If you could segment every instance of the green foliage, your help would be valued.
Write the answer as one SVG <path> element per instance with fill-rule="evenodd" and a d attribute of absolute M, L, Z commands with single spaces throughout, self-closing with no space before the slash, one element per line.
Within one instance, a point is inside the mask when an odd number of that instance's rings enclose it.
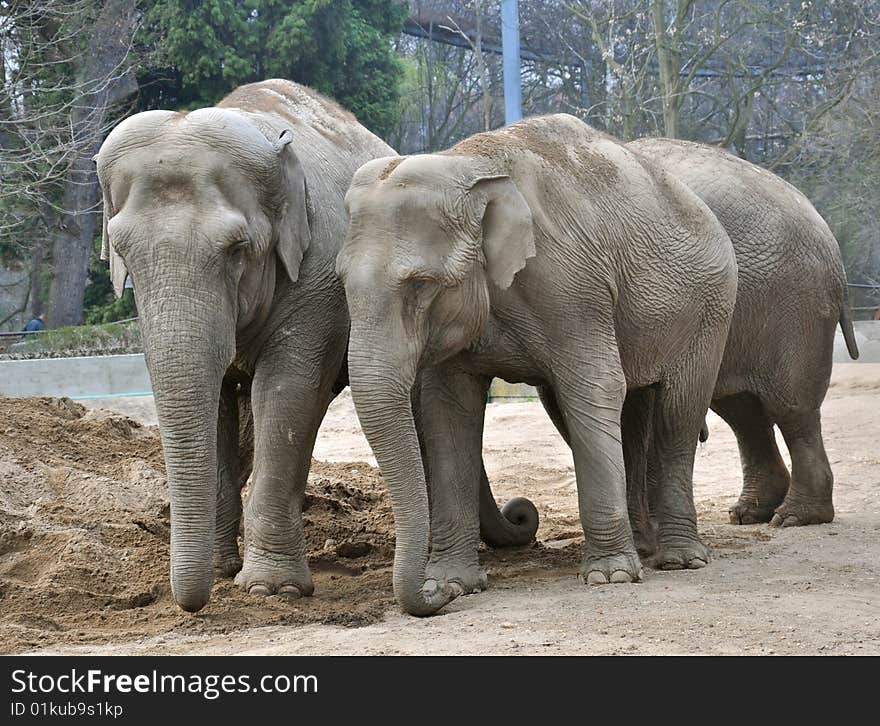
<path fill-rule="evenodd" d="M 400 79 L 404 73 L 390 41 L 399 34 L 408 11 L 405 4 L 385 0 L 153 0 L 146 3 L 148 44 L 157 46 L 159 65 L 167 67 L 167 73 L 156 73 L 156 78 L 164 77 L 164 94 L 153 90 L 153 102 L 183 107 L 213 104 L 236 86 L 273 77 L 285 78 L 303 83 L 336 99 L 376 134 L 386 134 L 397 120 Z"/>
<path fill-rule="evenodd" d="M 122 298 L 117 298 L 113 290 L 108 270 L 108 263 L 99 259 L 101 242 L 98 237 L 94 242 L 88 270 L 88 279 L 84 295 L 84 320 L 86 324 L 91 325 L 103 324 L 135 317 L 137 313 L 132 289 L 126 289 Z"/>
<path fill-rule="evenodd" d="M 15 344 L 11 351 L 1 356 L 6 359 L 51 358 L 98 355 L 113 355 L 143 352 L 139 324 L 135 321 L 124 323 L 114 323 L 99 325 L 75 326 L 52 329 L 48 329 L 38 334 L 28 336 L 21 342 Z"/>

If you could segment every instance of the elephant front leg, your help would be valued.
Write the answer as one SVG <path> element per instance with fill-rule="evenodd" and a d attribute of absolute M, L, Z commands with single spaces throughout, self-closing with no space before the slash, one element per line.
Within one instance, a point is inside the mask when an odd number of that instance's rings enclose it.
<path fill-rule="evenodd" d="M 431 526 L 431 554 L 426 570 L 425 591 L 430 592 L 451 584 L 465 593 L 479 592 L 487 587 L 487 576 L 480 566 L 477 553 L 479 542 L 479 485 L 482 468 L 481 450 L 486 397 L 490 379 L 471 375 L 453 367 L 426 370 L 423 374 L 417 403 L 414 407 L 422 447 L 430 498 Z"/>
<path fill-rule="evenodd" d="M 322 367 L 313 361 L 287 360 L 280 362 L 276 360 L 261 361 L 254 378 L 252 392 L 254 424 L 254 467 L 245 508 L 244 564 L 235 579 L 236 584 L 252 594 L 296 597 L 312 595 L 314 587 L 307 562 L 302 520 L 302 507 L 312 451 L 319 426 L 331 398 L 335 371 L 331 362 Z"/>
<path fill-rule="evenodd" d="M 238 546 L 238 537 L 242 510 L 241 497 L 242 469 L 247 456 L 243 457 L 240 448 L 240 412 L 236 382 L 226 379 L 222 385 L 218 415 L 217 458 L 218 463 L 216 524 L 214 548 L 214 563 L 215 571 L 219 577 L 232 577 L 242 568 L 242 561 Z"/>
<path fill-rule="evenodd" d="M 593 585 L 639 581 L 643 575 L 628 519 L 625 471 L 620 429 L 621 413 L 627 386 L 618 360 L 615 368 L 593 365 L 588 362 L 571 364 L 560 369 L 554 392 L 571 444 L 575 467 L 580 515 L 585 537 L 585 553 L 581 571 L 582 582 Z M 616 359 L 616 346 L 611 340 L 607 346 L 607 359 Z"/>

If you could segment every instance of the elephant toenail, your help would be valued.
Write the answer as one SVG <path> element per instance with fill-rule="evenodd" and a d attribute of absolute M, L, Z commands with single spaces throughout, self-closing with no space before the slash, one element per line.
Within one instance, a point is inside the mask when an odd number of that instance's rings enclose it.
<path fill-rule="evenodd" d="M 439 584 L 437 580 L 433 579 L 429 579 L 424 582 L 423 587 L 423 592 L 427 595 L 433 595 L 437 592 L 439 588 Z"/>
<path fill-rule="evenodd" d="M 265 585 L 259 583 L 251 585 L 248 589 L 248 593 L 253 595 L 264 596 L 268 596 L 272 594 L 270 589 Z"/>
<path fill-rule="evenodd" d="M 464 594 L 465 590 L 459 582 L 453 581 L 448 584 L 449 590 L 454 597 L 458 597 Z"/>
<path fill-rule="evenodd" d="M 597 571 L 592 571 L 588 573 L 586 581 L 588 585 L 598 585 L 607 584 L 608 580 L 606 576 L 603 572 Z"/>
<path fill-rule="evenodd" d="M 692 569 L 699 569 L 704 567 L 708 564 L 707 561 L 702 558 L 692 558 L 689 563 L 689 567 Z"/>
<path fill-rule="evenodd" d="M 293 585 L 284 585 L 278 589 L 277 594 L 282 597 L 289 599 L 296 599 L 301 598 L 302 594 L 300 590 L 297 586 Z"/>
<path fill-rule="evenodd" d="M 615 570 L 611 575 L 611 583 L 626 583 L 632 581 L 632 577 L 626 571 L 620 570 Z"/>

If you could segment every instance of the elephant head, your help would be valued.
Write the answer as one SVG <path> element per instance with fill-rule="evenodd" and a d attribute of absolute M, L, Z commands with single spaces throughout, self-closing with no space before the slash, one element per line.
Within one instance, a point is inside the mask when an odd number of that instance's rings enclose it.
<path fill-rule="evenodd" d="M 337 272 L 344 283 L 351 319 L 349 350 L 349 379 L 358 415 L 391 494 L 397 539 L 393 578 L 395 595 L 405 611 L 417 615 L 430 615 L 458 594 L 451 588 L 429 592 L 423 589 L 428 551 L 429 512 L 425 478 L 411 404 L 411 391 L 421 366 L 437 364 L 465 349 L 477 339 L 490 311 L 490 285 L 505 291 L 534 251 L 531 211 L 510 177 L 494 172 L 475 159 L 440 154 L 375 160 L 358 169 L 345 200 L 350 219 L 349 233 L 337 259 Z"/>
<path fill-rule="evenodd" d="M 268 317 L 276 284 L 277 259 L 290 279 L 295 281 L 311 236 L 304 171 L 291 147 L 292 132 L 245 113 L 211 107 L 187 114 L 164 111 L 143 112 L 124 121 L 107 137 L 96 158 L 104 205 L 102 257 L 109 258 L 114 289 L 119 295 L 129 274 L 136 292 L 146 360 L 156 400 L 171 500 L 171 579 L 174 598 L 183 609 L 196 612 L 207 603 L 212 583 L 217 481 L 217 421 L 221 384 L 238 346 L 259 344 L 257 334 Z"/>

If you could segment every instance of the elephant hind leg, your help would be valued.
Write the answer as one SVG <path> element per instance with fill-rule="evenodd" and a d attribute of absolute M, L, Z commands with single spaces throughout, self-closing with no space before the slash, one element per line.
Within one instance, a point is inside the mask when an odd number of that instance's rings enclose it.
<path fill-rule="evenodd" d="M 648 459 L 651 442 L 651 428 L 655 392 L 651 387 L 628 392 L 624 403 L 621 420 L 623 451 L 627 485 L 627 505 L 635 545 L 640 557 L 645 560 L 653 556 L 657 549 L 657 538 L 656 523 L 652 517 L 650 505 Z"/>
<path fill-rule="evenodd" d="M 712 402 L 712 408 L 732 427 L 737 440 L 743 473 L 743 488 L 739 499 L 729 510 L 731 524 L 749 524 L 770 522 L 777 507 L 783 502 L 789 489 L 790 477 L 776 444 L 773 427 L 773 422 L 759 399 L 751 393 L 741 393 Z"/>
<path fill-rule="evenodd" d="M 822 440 L 820 413 L 817 409 L 804 413 L 790 414 L 780 419 L 779 426 L 790 452 L 792 463 L 791 484 L 783 502 L 776 510 L 770 523 L 775 526 L 793 526 L 826 523 L 833 521 L 834 511 L 832 500 L 833 477 Z"/>
<path fill-rule="evenodd" d="M 657 550 L 651 561 L 656 569 L 697 569 L 708 564 L 710 557 L 709 549 L 699 537 L 693 494 L 693 471 L 696 446 L 711 393 L 712 381 L 709 371 L 702 375 L 693 375 L 689 367 L 677 375 L 660 383 L 654 393 L 652 432 L 647 474 L 655 488 L 648 492 L 651 511 L 657 522 Z"/>

